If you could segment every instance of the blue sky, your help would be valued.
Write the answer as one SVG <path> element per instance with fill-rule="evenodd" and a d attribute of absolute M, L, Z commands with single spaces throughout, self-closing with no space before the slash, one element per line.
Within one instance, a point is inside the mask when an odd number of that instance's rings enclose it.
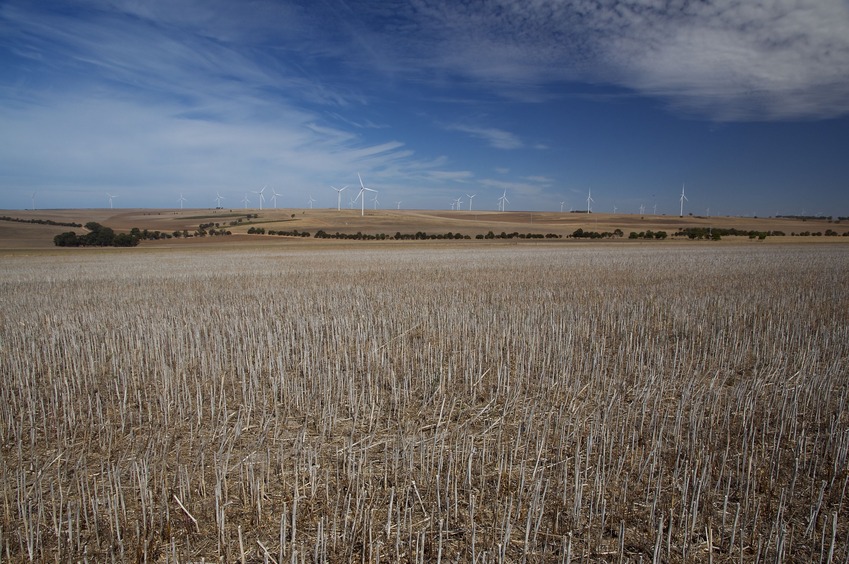
<path fill-rule="evenodd" d="M 187 207 L 213 207 L 218 192 L 225 207 L 242 207 L 246 192 L 257 208 L 256 189 L 276 190 L 280 207 L 307 207 L 311 195 L 317 207 L 336 207 L 336 193 L 329 186 L 358 185 L 357 173 L 378 192 L 382 207 L 450 209 L 452 200 L 474 193 L 473 209 L 494 209 L 504 190 L 513 210 L 586 209 L 587 192 L 592 189 L 593 211 L 636 213 L 639 209 L 677 215 L 682 184 L 686 182 L 686 213 L 720 215 L 823 214 L 849 216 L 849 3 L 845 0 L 779 0 L 762 2 L 661 0 L 547 2 L 528 0 L 474 1 L 411 0 L 395 1 L 310 0 L 301 2 L 192 0 L 67 2 L 7 0 L 0 3 L 0 209 L 36 207 L 108 207 L 107 192 L 116 195 L 115 207 L 178 207 L 181 193 Z M 345 207 L 354 192 L 343 193 Z"/>

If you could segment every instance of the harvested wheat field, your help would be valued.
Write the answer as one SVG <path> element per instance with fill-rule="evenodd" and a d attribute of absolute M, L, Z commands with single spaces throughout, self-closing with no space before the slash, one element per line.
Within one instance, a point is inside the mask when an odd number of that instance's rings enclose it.
<path fill-rule="evenodd" d="M 846 562 L 849 557 L 849 250 L 844 245 L 756 246 L 547 246 L 280 250 L 272 247 L 208 251 L 88 252 L 6 257 L 0 270 L 0 415 L 2 511 L 0 558 L 4 561 L 411 562 Z"/>

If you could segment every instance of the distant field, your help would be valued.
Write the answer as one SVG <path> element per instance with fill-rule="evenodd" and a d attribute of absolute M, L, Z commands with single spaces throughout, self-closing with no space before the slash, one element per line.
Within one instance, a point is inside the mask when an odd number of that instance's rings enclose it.
<path fill-rule="evenodd" d="M 0 546 L 3 561 L 448 562 L 783 562 L 845 562 L 849 556 L 849 280 L 849 247 L 842 245 L 475 245 L 393 245 L 258 247 L 123 250 L 13 254 L 0 257 L 0 485 L 4 502 Z"/>
<path fill-rule="evenodd" d="M 824 232 L 830 229 L 841 234 L 849 231 L 849 223 L 834 223 L 823 220 L 776 219 L 772 218 L 642 216 L 622 214 L 594 214 L 542 212 L 482 212 L 417 210 L 367 210 L 365 216 L 361 218 L 359 210 L 298 209 L 274 210 L 237 209 L 205 210 L 192 209 L 176 210 L 95 209 L 91 210 L 70 210 L 0 211 L 0 216 L 10 216 L 23 219 L 49 219 L 54 221 L 84 223 L 95 221 L 120 232 L 134 227 L 167 233 L 185 230 L 192 234 L 201 223 L 212 223 L 260 243 L 270 237 L 248 235 L 247 231 L 251 226 L 279 230 L 316 231 L 394 235 L 398 233 L 458 233 L 472 237 L 492 231 L 497 234 L 507 232 L 570 235 L 577 229 L 599 232 L 621 230 L 626 238 L 631 231 L 665 231 L 671 235 L 680 228 L 695 227 L 732 228 L 742 230 L 796 232 Z M 71 229 L 0 221 L 0 250 L 51 248 L 54 235 Z M 153 246 L 199 244 L 204 246 L 234 243 L 245 239 L 216 238 L 212 241 L 147 241 L 142 245 Z M 767 241 L 788 241 L 849 242 L 849 237 L 790 237 Z M 247 214 L 260 216 L 246 219 Z M 275 244 L 286 244 L 278 238 Z M 300 245 L 308 242 L 299 238 Z"/>

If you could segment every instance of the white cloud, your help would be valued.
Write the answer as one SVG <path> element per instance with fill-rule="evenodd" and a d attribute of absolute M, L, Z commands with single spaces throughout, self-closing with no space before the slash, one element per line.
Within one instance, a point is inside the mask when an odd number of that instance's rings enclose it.
<path fill-rule="evenodd" d="M 446 129 L 462 132 L 483 140 L 487 142 L 491 147 L 495 148 L 508 150 L 521 148 L 523 145 L 522 141 L 515 135 L 507 131 L 495 128 L 478 127 L 472 126 L 455 124 L 455 125 L 446 126 Z"/>
<path fill-rule="evenodd" d="M 396 45 L 411 58 L 419 58 L 409 69 L 457 73 L 506 96 L 530 100 L 545 99 L 553 94 L 549 88 L 565 81 L 585 81 L 616 86 L 667 100 L 672 107 L 718 120 L 774 120 L 826 118 L 849 114 L 849 4 L 843 0 L 779 0 L 767 2 L 739 2 L 719 0 L 673 4 L 644 0 L 590 0 L 561 3 L 495 0 L 470 6 L 451 2 L 421 2 L 415 4 L 419 35 Z"/>

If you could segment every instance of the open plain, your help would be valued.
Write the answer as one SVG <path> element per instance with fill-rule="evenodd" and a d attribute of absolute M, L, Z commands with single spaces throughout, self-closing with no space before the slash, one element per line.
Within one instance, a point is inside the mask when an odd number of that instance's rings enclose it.
<path fill-rule="evenodd" d="M 406 210 L 366 210 L 362 217 L 360 210 L 309 209 L 91 209 L 35 210 L 0 210 L 0 216 L 21 221 L 0 221 L 0 253 L 54 248 L 53 236 L 66 231 L 87 232 L 81 227 L 24 223 L 29 220 L 84 225 L 93 220 L 122 234 L 134 228 L 170 235 L 177 232 L 193 235 L 204 225 L 206 230 L 229 231 L 231 235 L 224 237 L 180 237 L 143 241 L 142 245 L 149 248 L 236 245 L 272 245 L 279 247 L 294 245 L 298 248 L 314 243 L 327 247 L 339 239 L 317 241 L 314 237 L 303 238 L 249 233 L 250 229 L 283 232 L 306 232 L 313 236 L 319 231 L 344 234 L 386 235 L 388 245 L 396 233 L 457 234 L 475 239 L 477 235 L 508 233 L 570 236 L 578 229 L 597 233 L 620 231 L 623 235 L 612 240 L 627 241 L 630 232 L 665 231 L 670 237 L 682 228 L 733 229 L 742 231 L 781 232 L 784 236 L 768 236 L 764 243 L 849 243 L 849 223 L 830 219 L 720 216 L 683 216 L 587 213 Z M 748 236 L 725 237 L 723 242 L 748 242 Z M 793 233 L 808 233 L 812 235 L 795 237 Z M 839 236 L 824 236 L 829 231 Z M 498 240 L 481 243 L 497 244 Z"/>
<path fill-rule="evenodd" d="M 849 248 L 845 245 L 723 244 L 533 244 L 481 246 L 474 240 L 465 245 L 235 246 L 69 249 L 7 254 L 0 259 L 0 440 L 3 510 L 0 549 L 3 561 L 294 562 L 320 561 L 657 562 L 845 561 L 849 556 L 849 379 Z"/>

